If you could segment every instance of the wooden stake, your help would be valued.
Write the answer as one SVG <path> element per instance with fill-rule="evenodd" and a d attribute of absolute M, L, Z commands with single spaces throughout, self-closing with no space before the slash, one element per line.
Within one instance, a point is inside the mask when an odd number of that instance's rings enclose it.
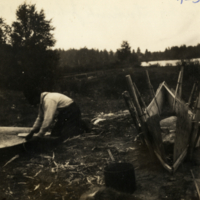
<path fill-rule="evenodd" d="M 135 83 L 133 81 L 133 84 L 135 88 L 137 94 L 139 98 L 139 100 L 141 103 L 143 107 L 146 111 L 149 117 L 150 117 L 150 116 L 146 108 L 147 108 L 147 107 L 138 89 Z"/>
<path fill-rule="evenodd" d="M 153 87 L 151 84 L 149 76 L 147 69 L 146 72 L 147 80 L 150 91 L 152 99 L 154 98 L 155 94 Z"/>
<path fill-rule="evenodd" d="M 134 104 L 136 107 L 139 117 L 140 118 L 142 123 L 145 123 L 146 122 L 146 118 L 145 115 L 142 110 L 139 103 L 137 96 L 136 91 L 132 82 L 130 75 L 127 75 L 126 77 L 127 83 L 129 87 L 129 90 L 130 94 L 132 97 L 134 101 Z"/>
<path fill-rule="evenodd" d="M 182 97 L 182 88 L 183 76 L 184 68 L 182 65 L 181 70 L 181 77 L 180 81 L 179 92 L 178 92 L 180 100 Z"/>
<path fill-rule="evenodd" d="M 126 78 L 127 83 L 129 87 L 130 93 L 130 94 L 132 97 L 134 101 L 134 105 L 136 106 L 137 112 L 141 122 L 142 129 L 144 133 L 146 140 L 145 139 L 146 143 L 146 144 L 152 154 L 153 150 L 149 141 L 148 130 L 148 128 L 146 122 L 146 116 L 143 112 L 138 101 L 137 95 L 131 79 L 130 75 L 127 75 Z"/>
<path fill-rule="evenodd" d="M 175 95 L 173 103 L 173 111 L 175 111 L 175 106 L 177 95 L 178 90 L 179 88 L 181 76 L 182 72 L 180 70 L 178 80 L 175 92 Z"/>
<path fill-rule="evenodd" d="M 188 107 L 190 107 L 194 94 L 194 93 L 196 86 L 197 83 L 195 82 L 192 89 L 188 102 Z"/>
<path fill-rule="evenodd" d="M 133 102 L 132 101 L 128 92 L 129 91 L 126 91 L 122 93 L 122 95 L 125 101 L 126 105 L 128 108 L 132 118 L 133 118 L 133 121 L 136 128 L 139 134 L 141 131 L 141 127 L 138 117 L 136 109 Z"/>

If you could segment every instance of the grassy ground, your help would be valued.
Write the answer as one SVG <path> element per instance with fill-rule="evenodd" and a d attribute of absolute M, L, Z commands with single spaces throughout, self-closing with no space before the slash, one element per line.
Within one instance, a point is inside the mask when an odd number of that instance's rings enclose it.
<path fill-rule="evenodd" d="M 199 166 L 192 163 L 186 163 L 182 164 L 176 174 L 172 176 L 164 170 L 155 157 L 150 155 L 145 145 L 142 144 L 140 140 L 136 140 L 137 133 L 133 125 L 130 115 L 120 115 L 122 111 L 127 109 L 121 94 L 125 90 L 127 90 L 125 75 L 130 74 L 143 96 L 147 104 L 150 102 L 149 90 L 146 83 L 145 68 L 138 68 L 118 74 L 114 73 L 98 79 L 71 81 L 66 80 L 62 83 L 62 87 L 57 86 L 55 91 L 67 94 L 71 97 L 79 104 L 83 114 L 83 117 L 91 119 L 106 113 L 115 113 L 116 118 L 108 119 L 98 125 L 94 126 L 91 134 L 86 134 L 68 141 L 56 147 L 44 149 L 38 152 L 32 151 L 14 151 L 8 152 L 2 151 L 2 156 L 0 162 L 1 171 L 0 176 L 1 181 L 0 186 L 0 199 L 42 199 L 67 199 L 78 200 L 82 194 L 96 187 L 102 187 L 104 184 L 103 169 L 110 161 L 107 150 L 110 149 L 117 162 L 129 162 L 133 164 L 135 169 L 137 184 L 137 190 L 134 195 L 139 198 L 152 200 L 163 199 L 197 199 L 197 195 L 194 184 L 191 177 L 190 168 L 192 168 L 196 177 L 199 178 Z M 31 107 L 23 96 L 21 92 L 13 91 L 1 91 L 0 96 L 0 126 L 32 126 L 37 115 L 37 108 Z M 155 90 L 161 82 L 166 81 L 170 87 L 175 88 L 178 76 L 179 67 L 169 67 L 167 68 L 148 68 L 149 74 L 153 86 Z M 194 79 L 183 80 L 183 98 L 187 101 Z M 21 156 L 3 168 L 2 166 L 11 158 L 18 153 Z"/>

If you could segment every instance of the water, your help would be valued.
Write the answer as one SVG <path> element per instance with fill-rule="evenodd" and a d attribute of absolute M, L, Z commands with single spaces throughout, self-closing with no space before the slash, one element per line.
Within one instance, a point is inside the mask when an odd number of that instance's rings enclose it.
<path fill-rule="evenodd" d="M 176 66 L 177 64 L 181 64 L 181 60 L 163 60 L 161 61 L 153 61 L 145 62 L 141 62 L 141 66 L 144 67 L 150 67 L 151 65 L 155 65 L 159 64 L 161 66 L 159 67 L 172 66 Z M 200 58 L 195 58 L 197 59 L 190 59 L 191 62 L 198 61 L 200 62 Z"/>

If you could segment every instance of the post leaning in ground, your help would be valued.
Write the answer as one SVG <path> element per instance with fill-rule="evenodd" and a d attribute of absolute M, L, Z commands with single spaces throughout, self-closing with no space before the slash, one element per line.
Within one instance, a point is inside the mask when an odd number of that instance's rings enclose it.
<path fill-rule="evenodd" d="M 133 122 L 139 134 L 141 131 L 141 126 L 139 121 L 138 118 L 137 112 L 135 107 L 134 104 L 131 99 L 128 91 L 126 91 L 122 93 L 122 95 L 124 99 L 125 103 L 128 108 L 130 113 L 133 120 Z"/>
<path fill-rule="evenodd" d="M 189 97 L 188 103 L 188 107 L 190 107 L 190 105 L 191 105 L 194 94 L 194 93 L 196 86 L 197 83 L 195 82 L 192 89 L 191 93 Z"/>
<path fill-rule="evenodd" d="M 148 116 L 149 118 L 150 116 L 146 108 L 147 108 L 147 107 L 138 89 L 135 83 L 133 81 L 134 88 L 135 86 L 136 94 L 137 94 L 142 105 L 144 109 L 145 109 Z"/>
<path fill-rule="evenodd" d="M 176 88 L 175 93 L 175 95 L 173 103 L 173 112 L 175 109 L 175 107 L 177 95 L 180 84 L 181 77 L 182 73 L 182 70 L 181 72 L 180 70 L 179 75 Z"/>
<path fill-rule="evenodd" d="M 181 74 L 180 85 L 178 93 L 179 95 L 180 100 L 182 97 L 182 90 L 183 76 L 184 68 L 182 65 L 181 70 Z"/>
<path fill-rule="evenodd" d="M 130 94 L 134 101 L 134 104 L 136 107 L 140 121 L 141 121 L 141 124 L 142 130 L 145 136 L 145 140 L 146 144 L 152 154 L 153 150 L 152 147 L 149 141 L 148 130 L 148 128 L 146 122 L 146 115 L 142 110 L 138 101 L 137 95 L 131 79 L 130 75 L 127 75 L 126 78 L 127 83 L 129 88 Z"/>

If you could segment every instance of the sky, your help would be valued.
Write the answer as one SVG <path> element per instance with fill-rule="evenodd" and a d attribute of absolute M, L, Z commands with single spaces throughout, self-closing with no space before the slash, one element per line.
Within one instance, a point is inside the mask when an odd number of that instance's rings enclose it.
<path fill-rule="evenodd" d="M 16 11 L 19 5 L 23 4 L 25 2 L 28 4 L 35 4 L 38 11 L 43 9 L 46 15 L 46 19 L 52 19 L 52 25 L 56 28 L 53 33 L 56 40 L 55 48 L 60 48 L 66 50 L 74 48 L 75 49 L 79 49 L 85 47 L 89 49 L 110 50 L 115 51 L 120 48 L 123 41 L 127 41 L 136 52 L 138 46 L 143 54 L 147 48 L 148 51 L 163 51 L 168 47 L 185 45 L 188 46 L 195 46 L 200 43 L 200 0 L 114 0 L 33 0 L 29 1 L 23 0 L 2 0 L 0 3 L 0 17 L 4 18 L 6 23 L 11 25 L 13 21 L 16 21 Z"/>

